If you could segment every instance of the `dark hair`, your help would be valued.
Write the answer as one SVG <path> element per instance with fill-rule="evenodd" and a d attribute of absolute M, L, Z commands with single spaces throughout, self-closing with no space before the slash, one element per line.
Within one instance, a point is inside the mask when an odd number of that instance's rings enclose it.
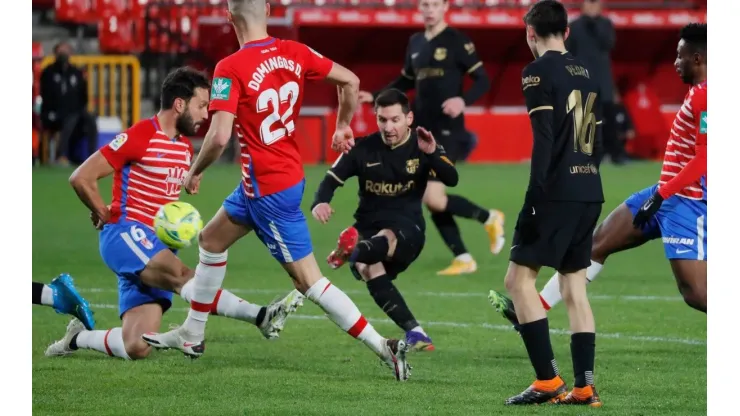
<path fill-rule="evenodd" d="M 52 50 L 55 55 L 58 53 L 59 49 L 63 46 L 70 46 L 71 48 L 71 44 L 68 42 L 63 40 L 55 44 Z"/>
<path fill-rule="evenodd" d="M 693 52 L 696 52 L 706 54 L 707 46 L 707 23 L 692 23 L 686 25 L 681 29 L 680 36 L 691 48 Z"/>
<path fill-rule="evenodd" d="M 526 25 L 533 27 L 536 34 L 540 37 L 544 38 L 554 36 L 564 36 L 568 25 L 568 17 L 566 9 L 560 2 L 552 0 L 543 0 L 534 4 L 525 15 L 523 20 Z"/>
<path fill-rule="evenodd" d="M 389 107 L 397 104 L 401 105 L 403 113 L 408 114 L 410 110 L 409 101 L 408 97 L 401 91 L 395 88 L 391 88 L 386 90 L 382 92 L 376 97 L 375 102 L 375 108 L 384 107 Z"/>
<path fill-rule="evenodd" d="M 190 67 L 181 67 L 172 71 L 167 75 L 162 84 L 160 97 L 162 109 L 169 109 L 173 106 L 175 99 L 180 98 L 189 101 L 195 94 L 195 88 L 203 88 L 207 90 L 210 88 L 210 82 L 208 76 L 202 72 Z"/>

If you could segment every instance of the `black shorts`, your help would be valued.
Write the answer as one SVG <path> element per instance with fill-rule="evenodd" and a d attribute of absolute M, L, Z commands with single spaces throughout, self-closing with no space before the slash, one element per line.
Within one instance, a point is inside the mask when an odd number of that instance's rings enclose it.
<path fill-rule="evenodd" d="M 536 241 L 524 244 L 520 234 L 515 228 L 510 256 L 510 261 L 517 264 L 534 268 L 544 266 L 551 267 L 561 273 L 572 273 L 588 267 L 591 263 L 591 254 L 594 230 L 598 222 L 602 208 L 602 203 L 551 201 L 543 204 L 537 208 L 537 215 L 542 217 L 538 225 L 538 237 Z"/>
<path fill-rule="evenodd" d="M 425 234 L 420 226 L 409 222 L 387 226 L 371 225 L 357 223 L 353 225 L 358 231 L 360 235 L 360 239 L 368 239 L 375 235 L 383 229 L 389 229 L 395 234 L 397 241 L 393 257 L 382 262 L 386 271 L 386 275 L 392 280 L 396 278 L 399 274 L 406 270 L 420 254 L 425 244 Z M 354 275 L 359 280 L 363 280 L 353 265 L 351 265 L 351 269 Z"/>

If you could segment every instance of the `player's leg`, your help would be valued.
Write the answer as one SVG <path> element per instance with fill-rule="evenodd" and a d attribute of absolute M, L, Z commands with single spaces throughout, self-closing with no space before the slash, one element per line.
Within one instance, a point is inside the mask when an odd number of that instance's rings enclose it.
<path fill-rule="evenodd" d="M 51 306 L 57 313 L 72 315 L 81 321 L 87 329 L 93 329 L 95 322 L 89 304 L 79 293 L 74 285 L 73 279 L 67 274 L 61 274 L 52 280 L 49 285 L 38 282 L 33 282 L 33 295 L 32 304 Z"/>
<path fill-rule="evenodd" d="M 307 223 L 300 206 L 305 185 L 305 180 L 293 187 L 272 195 L 249 201 L 249 206 L 257 236 L 268 248 L 273 257 L 281 264 L 292 279 L 295 287 L 309 299 L 320 307 L 334 323 L 351 336 L 360 340 L 372 350 L 393 369 L 398 380 L 404 381 L 408 378 L 410 368 L 405 360 L 407 347 L 404 341 L 385 339 L 370 325 L 354 303 L 346 294 L 334 285 L 322 274 L 314 257 Z"/>
<path fill-rule="evenodd" d="M 394 323 L 405 331 L 407 343 L 411 349 L 420 351 L 424 350 L 429 351 L 435 350 L 431 339 L 415 318 L 402 295 L 392 281 L 402 272 L 417 258 L 423 247 L 424 236 L 420 229 L 406 227 L 402 229 L 382 229 L 372 237 L 361 241 L 357 244 L 350 259 L 355 276 L 366 282 L 368 290 L 375 302 Z"/>
<path fill-rule="evenodd" d="M 691 307 L 702 312 L 707 313 L 707 262 L 699 260 L 671 259 L 670 264 L 680 292 L 683 297 L 685 302 Z"/>
<path fill-rule="evenodd" d="M 474 273 L 477 269 L 477 264 L 473 258 L 469 253 L 462 240 L 461 233 L 453 215 L 446 211 L 448 200 L 444 184 L 431 178 L 429 179 L 423 198 L 423 202 L 430 211 L 432 221 L 439 232 L 445 244 L 452 252 L 455 257 L 450 266 L 438 272 L 441 275 L 458 275 L 466 273 Z"/>
<path fill-rule="evenodd" d="M 587 295 L 586 285 L 588 281 L 586 268 L 590 265 L 593 241 L 593 234 L 601 212 L 601 204 L 567 203 L 567 210 L 576 221 L 571 225 L 575 230 L 569 242 L 564 242 L 570 246 L 558 268 L 560 291 L 567 309 L 570 323 L 571 339 L 571 350 L 575 381 L 574 388 L 559 404 L 585 405 L 592 407 L 600 407 L 602 403 L 594 386 L 595 336 L 595 325 L 594 318 Z"/>

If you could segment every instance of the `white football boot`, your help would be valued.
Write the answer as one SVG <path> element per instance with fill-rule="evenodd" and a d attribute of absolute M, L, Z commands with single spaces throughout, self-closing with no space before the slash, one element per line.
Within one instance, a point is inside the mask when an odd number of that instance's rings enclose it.
<path fill-rule="evenodd" d="M 259 326 L 260 331 L 266 339 L 274 339 L 278 338 L 280 332 L 283 330 L 285 322 L 291 313 L 295 312 L 299 307 L 303 305 L 304 296 L 298 290 L 293 290 L 281 299 L 278 299 L 266 306 L 266 312 L 262 322 Z"/>
<path fill-rule="evenodd" d="M 389 339 L 385 339 L 385 345 L 386 353 L 383 362 L 393 370 L 396 378 L 399 381 L 407 381 L 411 373 L 411 366 L 408 364 L 406 355 L 409 350 L 409 346 L 403 340 Z"/>
<path fill-rule="evenodd" d="M 76 318 L 71 320 L 67 327 L 66 333 L 63 338 L 55 342 L 48 347 L 45 352 L 45 356 L 51 357 L 54 356 L 63 356 L 71 354 L 76 351 L 70 348 L 70 344 L 74 336 L 85 330 L 84 324 Z"/>
<path fill-rule="evenodd" d="M 197 335 L 189 332 L 182 327 L 178 327 L 165 333 L 158 333 L 150 332 L 142 334 L 142 339 L 151 346 L 157 349 L 175 349 L 181 351 L 187 356 L 194 359 L 199 358 L 205 352 L 205 345 L 204 334 Z"/>

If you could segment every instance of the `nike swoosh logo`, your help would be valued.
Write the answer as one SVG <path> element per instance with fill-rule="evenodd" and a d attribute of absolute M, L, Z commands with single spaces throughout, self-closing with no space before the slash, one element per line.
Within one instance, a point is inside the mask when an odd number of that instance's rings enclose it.
<path fill-rule="evenodd" d="M 189 343 L 185 342 L 183 345 L 183 347 L 188 348 L 194 346 L 198 345 L 196 344 L 198 343 Z"/>
<path fill-rule="evenodd" d="M 372 167 L 377 166 L 383 164 L 380 162 L 376 162 L 378 163 L 367 163 L 366 166 L 368 167 Z"/>
<path fill-rule="evenodd" d="M 690 252 L 692 250 L 676 250 L 676 254 L 682 254 Z"/>

